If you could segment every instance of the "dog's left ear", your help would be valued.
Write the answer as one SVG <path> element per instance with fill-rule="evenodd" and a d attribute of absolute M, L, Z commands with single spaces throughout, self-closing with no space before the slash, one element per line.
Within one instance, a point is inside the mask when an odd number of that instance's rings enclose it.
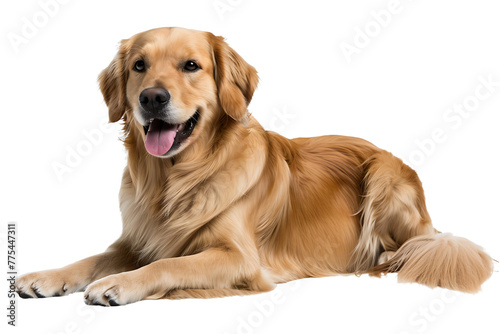
<path fill-rule="evenodd" d="M 126 84 L 128 77 L 128 72 L 125 66 L 125 60 L 129 49 L 127 40 L 122 40 L 118 53 L 108 66 L 99 75 L 98 80 L 102 94 L 109 110 L 109 122 L 118 122 L 123 116 L 128 107 L 126 96 Z"/>
<path fill-rule="evenodd" d="M 247 113 L 247 107 L 251 100 L 258 83 L 258 77 L 256 69 L 250 65 L 227 44 L 222 37 L 216 36 L 210 33 L 208 33 L 213 52 L 214 70 L 214 76 L 217 86 L 219 102 L 223 110 L 232 118 L 238 121 L 243 120 Z"/>

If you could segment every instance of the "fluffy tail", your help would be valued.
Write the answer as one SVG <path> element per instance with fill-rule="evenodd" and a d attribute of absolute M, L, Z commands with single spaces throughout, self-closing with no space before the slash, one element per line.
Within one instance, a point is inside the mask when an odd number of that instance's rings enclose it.
<path fill-rule="evenodd" d="M 441 287 L 471 293 L 479 291 L 482 284 L 493 274 L 493 259 L 483 251 L 481 247 L 464 238 L 453 236 L 449 234 L 418 235 L 410 239 L 400 247 L 388 261 L 372 268 L 367 272 L 373 276 L 379 276 L 387 273 L 398 272 L 398 282 L 414 282 L 426 285 L 430 287 Z"/>

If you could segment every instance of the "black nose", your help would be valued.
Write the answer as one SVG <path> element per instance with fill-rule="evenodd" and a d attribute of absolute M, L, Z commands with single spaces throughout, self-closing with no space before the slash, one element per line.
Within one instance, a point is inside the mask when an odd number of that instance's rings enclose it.
<path fill-rule="evenodd" d="M 142 91 L 139 97 L 140 104 L 145 110 L 150 111 L 159 111 L 168 103 L 170 99 L 170 95 L 168 91 L 163 88 L 159 87 L 154 87 L 152 88 L 148 88 Z"/>

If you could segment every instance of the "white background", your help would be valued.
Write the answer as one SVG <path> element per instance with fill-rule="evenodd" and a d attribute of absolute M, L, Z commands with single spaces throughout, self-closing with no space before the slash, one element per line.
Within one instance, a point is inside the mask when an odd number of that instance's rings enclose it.
<path fill-rule="evenodd" d="M 0 211 L 2 226 L 11 221 L 18 222 L 18 269 L 20 273 L 59 267 L 102 251 L 121 234 L 118 193 L 126 155 L 119 138 L 119 125 L 101 129 L 108 115 L 96 82 L 97 74 L 110 63 L 119 41 L 143 30 L 163 26 L 179 26 L 209 31 L 226 37 L 229 44 L 258 69 L 261 81 L 249 109 L 264 126 L 290 137 L 335 134 L 362 137 L 406 160 L 418 171 L 426 191 L 428 207 L 437 229 L 469 238 L 484 247 L 493 257 L 500 258 L 498 205 L 499 201 L 500 86 L 475 106 L 468 117 L 450 122 L 443 119 L 448 109 L 468 101 L 473 104 L 476 88 L 484 93 L 479 77 L 500 81 L 499 6 L 495 0 L 458 1 L 401 0 L 397 12 L 381 26 L 372 15 L 390 7 L 390 1 L 266 1 L 262 0 L 180 1 L 70 1 L 52 8 L 51 16 L 44 14 L 41 2 L 28 0 L 4 3 L 0 16 L 2 32 L 1 118 Z M 91 333 L 127 331 L 185 333 L 455 333 L 499 333 L 497 317 L 500 312 L 499 275 L 497 271 L 478 294 L 468 295 L 406 284 L 397 284 L 394 275 L 381 279 L 352 276 L 302 280 L 281 286 L 269 294 L 209 300 L 147 301 L 117 308 L 88 307 L 80 293 L 68 297 L 39 300 L 18 300 L 18 328 L 7 327 L 5 314 L 1 325 L 13 333 Z M 70 151 L 80 149 L 87 154 L 59 179 L 52 166 L 65 163 Z M 40 25 L 24 42 L 16 47 L 8 39 L 22 35 L 28 21 Z M 360 46 L 349 62 L 341 50 L 343 43 L 354 45 Z M 441 143 L 429 144 L 433 132 L 441 131 Z M 94 133 L 97 139 L 89 148 L 85 132 Z M 213 5 L 220 3 L 230 6 L 220 15 Z M 1 230 L 2 252 L 6 252 L 5 227 Z M 359 35 L 366 28 L 371 29 L 368 41 Z M 427 143 L 423 151 L 416 142 Z"/>

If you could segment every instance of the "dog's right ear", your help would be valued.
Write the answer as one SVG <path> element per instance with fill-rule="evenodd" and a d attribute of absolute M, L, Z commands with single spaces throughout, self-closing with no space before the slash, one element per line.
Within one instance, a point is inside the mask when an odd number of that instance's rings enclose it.
<path fill-rule="evenodd" d="M 128 53 L 130 49 L 128 40 L 122 40 L 120 47 L 118 52 L 107 68 L 100 73 L 98 80 L 102 94 L 109 110 L 109 122 L 117 122 L 122 118 L 126 110 L 129 108 L 126 97 L 126 85 L 128 77 L 128 73 L 125 62 Z"/>

